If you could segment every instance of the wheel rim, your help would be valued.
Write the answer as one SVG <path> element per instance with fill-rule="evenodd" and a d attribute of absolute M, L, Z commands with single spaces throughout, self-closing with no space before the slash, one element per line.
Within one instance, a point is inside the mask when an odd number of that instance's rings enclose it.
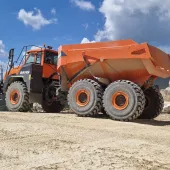
<path fill-rule="evenodd" d="M 76 101 L 77 105 L 78 105 L 82 107 L 86 106 L 88 104 L 90 100 L 90 95 L 88 91 L 84 89 L 80 90 L 78 90 L 76 94 Z"/>
<path fill-rule="evenodd" d="M 10 94 L 10 100 L 11 104 L 15 105 L 16 104 L 18 103 L 20 98 L 20 94 L 18 90 L 12 90 Z"/>
<path fill-rule="evenodd" d="M 122 110 L 126 109 L 129 103 L 129 98 L 127 94 L 123 92 L 117 92 L 113 94 L 112 97 L 112 103 L 113 107 L 117 109 L 118 110 Z"/>

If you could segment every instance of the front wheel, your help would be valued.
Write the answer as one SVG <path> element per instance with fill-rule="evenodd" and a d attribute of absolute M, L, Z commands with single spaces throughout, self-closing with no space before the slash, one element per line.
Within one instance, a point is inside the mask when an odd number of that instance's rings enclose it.
<path fill-rule="evenodd" d="M 25 84 L 26 83 L 24 83 L 20 81 L 16 81 L 12 83 L 11 83 L 6 92 L 6 96 L 5 98 L 6 102 L 6 106 L 9 111 L 16 112 L 28 112 L 30 108 L 29 101 L 29 94 L 27 90 L 27 88 Z"/>

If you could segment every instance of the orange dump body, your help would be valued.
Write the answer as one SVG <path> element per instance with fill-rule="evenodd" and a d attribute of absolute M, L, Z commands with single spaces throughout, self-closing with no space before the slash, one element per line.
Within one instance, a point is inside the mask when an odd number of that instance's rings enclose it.
<path fill-rule="evenodd" d="M 150 45 L 147 43 L 138 44 L 132 40 L 123 40 L 119 41 L 103 42 L 83 44 L 68 45 L 60 46 L 58 50 L 59 55 L 58 64 L 58 70 L 64 69 L 64 71 L 67 75 L 68 79 L 75 81 L 82 78 L 93 78 L 93 76 L 107 79 L 111 82 L 117 80 L 124 79 L 132 81 L 142 85 L 152 76 L 157 77 L 166 78 L 170 76 L 170 56 L 159 49 Z M 83 69 L 86 65 L 88 63 L 88 69 Z M 73 80 L 72 78 L 77 74 L 77 75 Z"/>

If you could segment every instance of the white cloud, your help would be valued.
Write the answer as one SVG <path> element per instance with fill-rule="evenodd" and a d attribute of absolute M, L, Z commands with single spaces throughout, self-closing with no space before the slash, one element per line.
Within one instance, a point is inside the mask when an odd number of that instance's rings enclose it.
<path fill-rule="evenodd" d="M 7 56 L 7 52 L 5 50 L 5 45 L 4 45 L 2 40 L 0 40 L 0 58 L 8 57 Z"/>
<path fill-rule="evenodd" d="M 94 43 L 96 41 L 90 41 L 88 38 L 84 37 L 81 42 L 81 44 L 90 43 Z"/>
<path fill-rule="evenodd" d="M 170 0 L 145 0 L 141 1 L 133 0 L 104 0 L 99 10 L 103 14 L 105 18 L 105 23 L 103 28 L 96 33 L 95 38 L 96 41 L 106 40 L 129 39 L 134 39 L 135 41 L 142 42 L 146 41 L 153 42 L 159 44 L 165 45 L 169 42 L 170 32 Z"/>
<path fill-rule="evenodd" d="M 91 42 L 86 38 L 83 38 L 81 42 L 81 44 L 87 43 Z"/>
<path fill-rule="evenodd" d="M 22 21 L 26 26 L 30 26 L 33 27 L 34 30 L 38 30 L 42 28 L 40 27 L 47 25 L 56 23 L 57 19 L 56 18 L 50 19 L 46 19 L 42 14 L 40 10 L 36 8 L 34 8 L 37 13 L 34 14 L 34 11 L 25 11 L 25 9 L 21 9 L 18 14 L 18 19 Z"/>
<path fill-rule="evenodd" d="M 40 49 L 44 47 L 40 46 L 33 46 L 32 45 L 31 50 Z"/>
<path fill-rule="evenodd" d="M 56 9 L 54 8 L 52 9 L 51 10 L 51 14 L 56 15 Z"/>
<path fill-rule="evenodd" d="M 78 7 L 83 10 L 90 11 L 94 11 L 95 10 L 95 6 L 89 1 L 81 0 L 71 0 L 72 3 Z"/>

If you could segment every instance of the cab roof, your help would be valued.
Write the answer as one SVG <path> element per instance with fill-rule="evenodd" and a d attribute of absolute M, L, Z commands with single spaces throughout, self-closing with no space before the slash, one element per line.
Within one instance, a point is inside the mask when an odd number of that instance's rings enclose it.
<path fill-rule="evenodd" d="M 27 51 L 28 53 L 35 52 L 40 52 L 43 51 L 41 52 L 47 51 L 54 52 L 52 53 L 57 53 L 58 55 L 58 51 L 56 50 L 45 48 L 34 48 L 36 49 L 32 49 Z"/>

